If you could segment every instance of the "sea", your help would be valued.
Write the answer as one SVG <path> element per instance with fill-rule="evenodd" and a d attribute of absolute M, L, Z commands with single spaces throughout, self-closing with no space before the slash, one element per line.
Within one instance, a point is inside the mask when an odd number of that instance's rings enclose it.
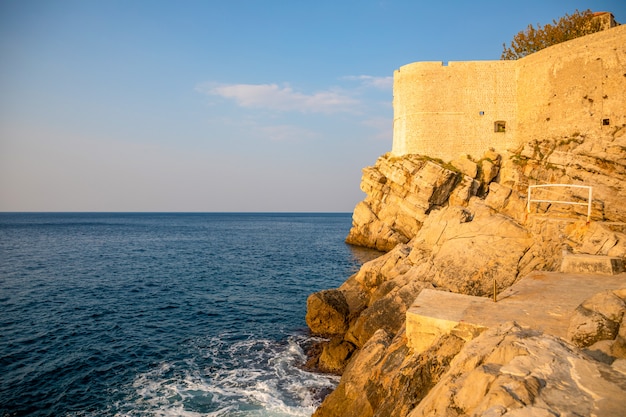
<path fill-rule="evenodd" d="M 339 381 L 336 376 L 308 371 L 305 367 L 307 348 L 320 340 L 308 332 L 305 320 L 307 297 L 315 291 L 338 287 L 365 262 L 378 254 L 348 245 L 344 241 L 351 225 L 350 213 L 0 213 L 0 416 L 309 416 Z"/>

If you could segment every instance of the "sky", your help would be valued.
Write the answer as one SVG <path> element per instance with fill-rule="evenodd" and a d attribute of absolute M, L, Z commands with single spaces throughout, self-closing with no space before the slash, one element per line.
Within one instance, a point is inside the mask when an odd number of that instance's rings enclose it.
<path fill-rule="evenodd" d="M 496 60 L 515 34 L 530 25 L 545 24 L 575 10 L 612 11 L 617 21 L 626 23 L 626 0 L 427 1 L 381 0 L 179 0 L 0 0 L 0 211 L 141 212 L 350 212 L 366 195 L 359 189 L 362 168 L 373 165 L 392 146 L 392 73 L 401 66 L 416 61 Z"/>

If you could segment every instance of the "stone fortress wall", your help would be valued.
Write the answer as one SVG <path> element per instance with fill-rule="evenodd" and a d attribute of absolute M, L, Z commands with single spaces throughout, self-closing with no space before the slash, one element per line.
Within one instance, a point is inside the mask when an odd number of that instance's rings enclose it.
<path fill-rule="evenodd" d="M 500 152 L 514 149 L 528 140 L 571 136 L 580 134 L 590 136 L 612 132 L 618 126 L 626 124 L 626 24 L 549 47 L 516 61 L 481 61 L 459 62 L 417 62 L 403 66 L 394 73 L 394 114 L 392 155 L 421 154 L 449 161 L 464 153 L 478 159 L 490 148 Z"/>

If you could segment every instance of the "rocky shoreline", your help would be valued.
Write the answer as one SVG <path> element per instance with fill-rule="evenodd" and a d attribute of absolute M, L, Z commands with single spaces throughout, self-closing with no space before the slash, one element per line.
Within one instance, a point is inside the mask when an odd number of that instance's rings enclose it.
<path fill-rule="evenodd" d="M 571 313 L 567 340 L 510 322 L 489 329 L 469 342 L 453 334 L 444 334 L 425 351 L 418 353 L 407 345 L 405 313 L 424 288 L 484 297 L 503 291 L 533 271 L 559 271 L 564 256 L 575 253 L 626 258 L 626 126 L 622 126 L 603 137 L 573 136 L 529 142 L 513 152 L 499 154 L 490 151 L 477 161 L 465 156 L 446 164 L 423 155 L 381 156 L 373 167 L 364 168 L 361 186 L 367 197 L 355 207 L 348 243 L 386 252 L 365 265 L 338 288 L 317 292 L 308 297 L 306 321 L 312 333 L 328 337 L 307 365 L 319 370 L 343 375 L 338 387 L 324 401 L 314 416 L 371 416 L 558 415 L 605 416 L 626 415 L 626 290 L 601 292 Z M 526 196 L 528 186 L 539 183 L 585 184 L 594 186 L 591 222 L 586 222 L 586 206 L 535 203 L 528 214 Z M 582 200 L 575 189 L 565 189 L 551 199 Z"/>

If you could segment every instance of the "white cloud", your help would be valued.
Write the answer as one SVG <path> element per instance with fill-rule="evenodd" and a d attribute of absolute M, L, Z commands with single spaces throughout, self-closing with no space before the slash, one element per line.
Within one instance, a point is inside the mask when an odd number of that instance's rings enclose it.
<path fill-rule="evenodd" d="M 379 77 L 367 75 L 359 75 L 357 76 L 349 76 L 343 77 L 343 79 L 353 81 L 357 81 L 361 82 L 364 86 L 369 87 L 377 88 L 382 90 L 391 89 L 393 85 L 393 76 Z"/>
<path fill-rule="evenodd" d="M 359 105 L 359 101 L 338 91 L 329 90 L 308 94 L 295 91 L 289 86 L 280 87 L 276 84 L 231 84 L 227 85 L 208 85 L 197 87 L 199 91 L 233 100 L 242 107 L 263 108 L 281 111 L 297 111 L 305 113 L 313 112 L 318 113 L 349 112 L 355 112 L 355 107 Z"/>

